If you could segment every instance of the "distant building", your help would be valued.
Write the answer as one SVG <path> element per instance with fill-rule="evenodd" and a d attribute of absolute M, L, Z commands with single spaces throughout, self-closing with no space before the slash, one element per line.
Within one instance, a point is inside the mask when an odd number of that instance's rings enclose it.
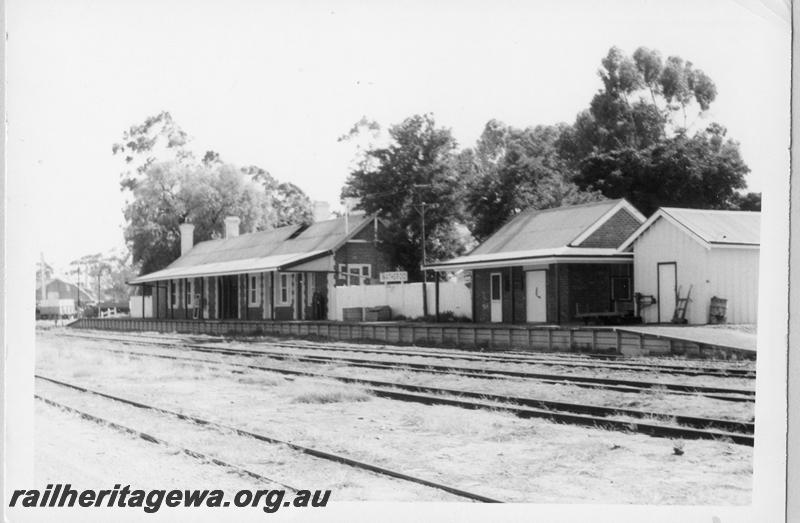
<path fill-rule="evenodd" d="M 58 278 L 53 278 L 45 283 L 45 300 L 66 300 L 71 299 L 80 304 L 84 305 L 97 302 L 96 297 L 89 291 L 74 284 Z M 42 299 L 42 287 L 40 283 L 36 290 L 36 299 L 37 305 Z"/>
<path fill-rule="evenodd" d="M 362 285 L 377 281 L 379 272 L 389 270 L 389 260 L 380 247 L 384 226 L 376 217 L 360 213 L 329 219 L 330 212 L 326 206 L 317 204 L 315 211 L 315 223 L 308 225 L 292 225 L 250 234 L 239 234 L 239 218 L 226 217 L 225 238 L 193 244 L 193 227 L 190 223 L 181 225 L 182 255 L 165 269 L 132 279 L 129 283 L 141 287 L 146 298 L 131 301 L 131 315 L 151 317 L 180 319 L 239 320 L 281 320 L 326 319 L 329 289 L 337 285 Z"/>
<path fill-rule="evenodd" d="M 42 284 L 36 290 L 36 318 L 56 318 L 73 317 L 78 314 L 80 309 L 88 305 L 97 303 L 96 297 L 86 290 L 75 285 L 55 277 L 44 284 L 44 299 L 42 299 Z"/>
<path fill-rule="evenodd" d="M 646 220 L 627 200 L 621 199 L 541 210 L 529 210 L 518 214 L 469 254 L 428 266 L 437 271 L 471 270 L 473 320 L 478 322 L 531 323 L 562 323 L 580 321 L 587 314 L 602 314 L 613 317 L 633 314 L 633 253 L 620 251 L 618 247 Z"/>
<path fill-rule="evenodd" d="M 634 255 L 634 291 L 640 295 L 655 297 L 655 303 L 642 308 L 640 313 L 644 321 L 650 323 L 671 321 L 676 307 L 676 300 L 690 295 L 686 305 L 685 318 L 688 323 L 699 324 L 723 321 L 730 323 L 757 323 L 758 275 L 760 244 L 760 212 L 660 208 L 620 247 Z"/>

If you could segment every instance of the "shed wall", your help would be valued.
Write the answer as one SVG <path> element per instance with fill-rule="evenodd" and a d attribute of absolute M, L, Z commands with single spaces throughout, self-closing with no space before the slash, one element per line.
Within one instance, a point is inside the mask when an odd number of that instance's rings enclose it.
<path fill-rule="evenodd" d="M 709 283 L 708 287 L 709 297 L 716 296 L 727 300 L 726 323 L 744 323 L 753 324 L 757 322 L 758 310 L 758 281 L 759 249 L 727 248 L 712 248 L 709 261 Z"/>
<path fill-rule="evenodd" d="M 675 262 L 677 283 L 683 297 L 692 284 L 691 299 L 687 307 L 686 318 L 689 323 L 702 324 L 707 323 L 708 308 L 710 296 L 707 279 L 709 258 L 709 251 L 684 231 L 664 219 L 659 219 L 634 242 L 634 291 L 646 295 L 658 296 L 658 282 L 657 263 Z M 641 315 L 645 324 L 658 322 L 658 303 L 642 309 Z"/>
<path fill-rule="evenodd" d="M 691 234 L 661 218 L 634 243 L 634 288 L 638 293 L 657 296 L 657 263 L 676 261 L 677 271 L 677 282 L 683 296 L 691 284 L 692 289 L 686 317 L 690 324 L 707 324 L 711 296 L 727 299 L 727 323 L 755 323 L 757 319 L 759 249 L 715 247 L 708 249 L 692 238 Z M 645 323 L 658 322 L 658 305 L 653 305 L 642 309 L 641 314 Z"/>

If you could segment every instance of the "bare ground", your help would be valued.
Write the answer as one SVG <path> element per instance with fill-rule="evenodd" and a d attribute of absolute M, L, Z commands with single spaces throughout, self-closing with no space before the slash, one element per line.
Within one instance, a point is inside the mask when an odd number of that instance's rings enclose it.
<path fill-rule="evenodd" d="M 500 395 L 506 395 L 543 400 L 583 403 L 601 406 L 653 411 L 670 415 L 686 414 L 695 416 L 746 421 L 753 421 L 754 403 L 738 403 L 704 397 L 668 394 L 663 388 L 657 387 L 640 392 L 618 392 L 580 387 L 566 383 L 560 384 L 548 384 L 533 380 L 514 378 L 497 379 L 464 377 L 453 375 L 431 374 L 407 371 L 402 369 L 394 370 L 355 368 L 342 364 L 308 364 L 293 360 L 278 360 L 258 357 L 254 358 L 179 352 L 184 356 L 223 362 L 230 362 L 284 369 L 307 370 L 321 374 L 345 377 L 357 376 L 366 379 Z M 169 355 L 175 353 L 175 349 L 154 347 L 136 347 L 135 350 Z M 101 342 L 92 340 L 83 342 L 87 346 L 106 346 Z M 727 383 L 720 380 L 723 386 Z M 744 380 L 730 380 L 736 382 Z"/>
<path fill-rule="evenodd" d="M 299 443 L 347 455 L 509 501 L 686 504 L 749 504 L 752 478 L 752 448 L 715 441 L 686 441 L 681 456 L 673 454 L 674 442 L 666 439 L 555 424 L 544 420 L 523 420 L 501 412 L 471 411 L 445 406 L 427 407 L 365 396 L 358 388 L 324 380 L 292 379 L 259 371 L 236 375 L 207 365 L 122 356 L 79 348 L 90 344 L 82 340 L 67 340 L 44 334 L 37 341 L 38 372 L 176 410 L 185 411 Z M 366 487 L 351 489 L 352 499 L 380 499 L 385 490 L 370 481 Z M 298 466 L 295 481 L 320 479 L 311 466 Z M 215 452 L 231 452 L 224 439 L 216 438 L 205 443 Z M 134 420 L 132 413 L 119 411 L 120 419 Z M 192 437 L 185 428 L 174 433 Z"/>

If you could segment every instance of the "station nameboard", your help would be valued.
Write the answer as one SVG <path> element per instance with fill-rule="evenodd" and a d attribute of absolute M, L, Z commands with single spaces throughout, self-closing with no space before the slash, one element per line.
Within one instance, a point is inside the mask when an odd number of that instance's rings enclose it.
<path fill-rule="evenodd" d="M 396 271 L 392 272 L 381 272 L 379 276 L 380 283 L 393 283 L 397 282 L 402 283 L 408 281 L 408 273 L 405 271 Z"/>

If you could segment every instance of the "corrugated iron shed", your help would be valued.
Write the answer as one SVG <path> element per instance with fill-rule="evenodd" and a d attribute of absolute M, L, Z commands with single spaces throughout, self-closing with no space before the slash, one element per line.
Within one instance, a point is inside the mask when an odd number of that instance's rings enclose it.
<path fill-rule="evenodd" d="M 708 248 L 715 246 L 744 247 L 758 247 L 760 243 L 760 212 L 725 210 L 691 209 L 677 208 L 660 208 L 624 243 L 620 246 L 621 250 L 627 249 L 659 220 L 664 219 L 671 222 L 676 226 L 689 233 L 691 237 Z"/>
<path fill-rule="evenodd" d="M 706 242 L 714 244 L 760 245 L 760 212 L 754 212 L 672 208 L 664 208 L 663 211 L 679 222 Z"/>

